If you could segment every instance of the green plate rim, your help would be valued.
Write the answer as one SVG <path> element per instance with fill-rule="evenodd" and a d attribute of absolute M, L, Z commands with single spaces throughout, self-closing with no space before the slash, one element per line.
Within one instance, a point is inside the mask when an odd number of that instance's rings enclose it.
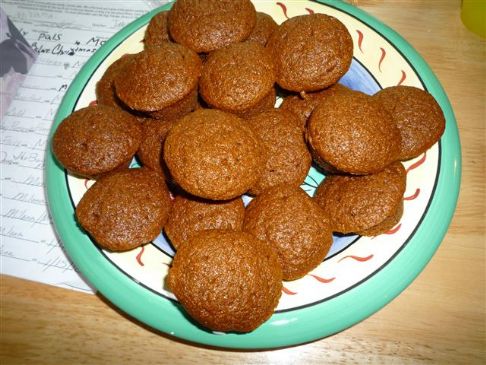
<path fill-rule="evenodd" d="M 64 169 L 57 163 L 49 147 L 47 147 L 45 177 L 49 210 L 56 230 L 69 257 L 85 278 L 103 295 L 123 311 L 144 323 L 169 335 L 196 343 L 228 348 L 251 349 L 274 348 L 300 344 L 322 338 L 339 332 L 363 320 L 383 307 L 407 287 L 424 268 L 439 246 L 447 230 L 455 210 L 459 193 L 461 176 L 461 150 L 457 125 L 451 105 L 439 81 L 427 64 L 412 46 L 393 30 L 365 12 L 346 3 L 330 0 L 319 0 L 319 2 L 344 12 L 358 19 L 388 39 L 409 61 L 420 76 L 426 88 L 438 100 L 446 119 L 446 130 L 441 140 L 440 159 L 440 171 L 434 195 L 430 203 L 428 211 L 413 237 L 392 261 L 363 283 L 332 299 L 319 304 L 294 311 L 278 313 L 256 330 L 247 334 L 215 334 L 200 327 L 187 318 L 177 305 L 141 286 L 121 272 L 106 259 L 77 225 L 66 182 Z M 96 68 L 113 50 L 130 35 L 144 25 L 158 12 L 169 9 L 172 4 L 167 4 L 150 12 L 128 25 L 106 42 L 86 63 L 70 86 L 59 108 L 49 135 L 49 146 L 54 132 L 61 121 L 70 114 L 82 90 Z"/>

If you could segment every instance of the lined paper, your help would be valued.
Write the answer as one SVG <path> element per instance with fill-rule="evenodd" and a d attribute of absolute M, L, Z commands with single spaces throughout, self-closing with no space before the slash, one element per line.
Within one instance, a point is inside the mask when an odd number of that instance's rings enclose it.
<path fill-rule="evenodd" d="M 45 1 L 3 0 L 1 5 L 12 21 L 39 55 L 16 95 L 0 124 L 1 214 L 0 273 L 81 291 L 93 292 L 89 286 L 75 270 L 65 255 L 54 232 L 47 210 L 43 174 L 47 137 L 58 107 L 70 83 L 90 56 L 110 37 L 128 23 L 155 7 L 168 1 L 64 1 Z"/>

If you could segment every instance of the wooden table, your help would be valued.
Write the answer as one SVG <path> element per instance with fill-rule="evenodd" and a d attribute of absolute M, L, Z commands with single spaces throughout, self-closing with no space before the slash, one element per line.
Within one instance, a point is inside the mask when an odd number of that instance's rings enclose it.
<path fill-rule="evenodd" d="M 444 241 L 428 266 L 406 291 L 376 314 L 342 333 L 305 345 L 276 350 L 255 352 L 227 351 L 188 344 L 160 334 L 134 321 L 118 311 L 102 297 L 80 293 L 5 276 L 1 277 L 1 333 L 0 364 L 23 364 L 128 363 L 137 364 L 160 363 L 218 363 L 239 364 L 272 363 L 286 364 L 355 363 L 486 363 L 485 314 L 485 157 L 486 42 L 465 29 L 460 20 L 460 0 L 429 0 L 371 1 L 359 0 L 358 5 L 399 32 L 420 52 L 440 79 L 453 105 L 461 134 L 463 157 L 462 189 L 456 213 Z"/>

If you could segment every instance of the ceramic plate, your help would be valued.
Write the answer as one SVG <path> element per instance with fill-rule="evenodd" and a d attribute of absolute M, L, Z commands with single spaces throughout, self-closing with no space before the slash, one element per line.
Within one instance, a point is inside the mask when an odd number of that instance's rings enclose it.
<path fill-rule="evenodd" d="M 99 249 L 78 226 L 74 218 L 75 206 L 93 182 L 76 178 L 66 173 L 49 152 L 46 162 L 48 199 L 53 220 L 66 251 L 76 266 L 96 289 L 125 312 L 154 328 L 174 336 L 198 343 L 235 348 L 269 348 L 298 344 L 330 335 L 351 326 L 375 312 L 401 292 L 421 271 L 437 249 L 446 231 L 454 211 L 460 184 L 460 147 L 457 128 L 451 106 L 440 84 L 428 66 L 412 47 L 394 31 L 360 10 L 347 4 L 335 1 L 312 2 L 308 1 L 255 1 L 256 10 L 271 14 L 279 24 L 289 17 L 316 12 L 334 16 L 344 23 L 353 37 L 354 45 L 354 57 L 351 68 L 340 82 L 353 89 L 372 94 L 384 87 L 395 85 L 409 85 L 428 90 L 437 99 L 446 117 L 446 129 L 441 141 L 416 159 L 404 163 L 407 171 L 407 188 L 404 197 L 404 212 L 402 220 L 388 232 L 376 237 L 347 236 L 335 237 L 331 250 L 323 263 L 303 278 L 292 282 L 285 282 L 281 299 L 274 315 L 258 329 L 248 334 L 229 334 L 215 333 L 201 328 L 186 316 L 172 294 L 165 289 L 163 283 L 174 252 L 162 234 L 152 243 L 126 253 L 112 253 Z M 60 121 L 75 110 L 87 106 L 95 100 L 95 85 L 109 65 L 126 53 L 136 53 L 143 49 L 142 41 L 147 23 L 158 12 L 169 7 L 163 7 L 140 18 L 115 35 L 90 59 L 73 82 L 60 107 L 53 128 L 53 132 Z M 310 196 L 324 177 L 312 168 L 302 187 Z"/>

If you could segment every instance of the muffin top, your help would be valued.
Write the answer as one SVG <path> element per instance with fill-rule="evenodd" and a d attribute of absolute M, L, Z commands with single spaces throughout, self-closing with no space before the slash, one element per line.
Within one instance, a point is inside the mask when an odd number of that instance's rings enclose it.
<path fill-rule="evenodd" d="M 394 213 L 385 219 L 380 223 L 372 227 L 362 231 L 356 232 L 358 235 L 365 236 L 376 236 L 387 232 L 397 225 L 400 221 L 402 217 L 404 209 L 403 201 L 399 203 L 397 208 Z"/>
<path fill-rule="evenodd" d="M 298 126 L 303 130 L 304 130 L 308 120 L 314 109 L 319 105 L 320 101 L 334 93 L 352 91 L 348 88 L 340 84 L 335 84 L 321 91 L 306 93 L 302 95 L 289 95 L 285 97 L 279 108 L 294 113 L 298 118 Z"/>
<path fill-rule="evenodd" d="M 168 28 L 168 11 L 162 11 L 155 15 L 150 21 L 147 27 L 144 38 L 144 42 L 145 48 L 156 47 L 161 45 L 162 43 L 171 41 Z"/>
<path fill-rule="evenodd" d="M 180 118 L 186 115 L 195 110 L 198 106 L 198 90 L 197 86 L 185 96 L 181 99 L 170 105 L 162 109 L 146 113 L 152 118 L 160 120 L 175 120 Z"/>
<path fill-rule="evenodd" d="M 234 44 L 215 51 L 209 55 L 203 67 L 200 82 L 200 94 L 208 104 L 219 109 L 232 112 L 245 110 L 255 105 L 269 93 L 275 82 L 275 72 L 270 53 L 260 44 L 253 42 L 243 42 Z"/>
<path fill-rule="evenodd" d="M 96 87 L 96 93 L 97 103 L 114 107 L 123 107 L 120 102 L 115 93 L 114 84 L 114 80 L 117 75 L 123 72 L 125 67 L 133 58 L 135 54 L 127 54 L 112 63 L 106 70 L 101 79 L 97 82 Z"/>
<path fill-rule="evenodd" d="M 334 93 L 323 99 L 313 112 L 307 125 L 306 136 L 316 162 L 329 165 L 337 170 L 353 174 L 363 174 L 374 173 L 382 170 L 388 165 L 398 159 L 400 140 L 399 132 L 390 115 L 386 112 L 378 101 L 368 95 L 355 91 Z"/>
<path fill-rule="evenodd" d="M 229 201 L 212 201 L 186 195 L 177 195 L 174 199 L 170 216 L 164 230 L 173 245 L 176 249 L 197 233 L 211 229 L 241 230 L 243 223 L 245 209 L 241 198 L 237 198 Z"/>
<path fill-rule="evenodd" d="M 240 111 L 233 111 L 232 113 L 244 119 L 254 116 L 264 111 L 274 109 L 276 101 L 276 88 L 272 87 L 267 95 L 255 105 L 253 107 Z"/>
<path fill-rule="evenodd" d="M 275 251 L 267 244 L 258 240 L 248 233 L 222 230 L 209 230 L 197 234 L 178 250 L 170 268 L 167 281 L 170 288 L 189 315 L 203 326 L 216 331 L 248 332 L 254 330 L 271 316 L 281 295 L 282 283 L 282 273 Z"/>
<path fill-rule="evenodd" d="M 76 216 L 80 224 L 94 239 L 101 247 L 111 251 L 123 251 L 132 249 L 155 239 L 162 229 L 167 219 L 169 213 L 171 202 L 168 190 L 162 178 L 156 172 L 143 168 L 138 169 L 130 169 L 120 172 L 110 174 L 98 180 L 83 196 L 76 208 Z"/>
<path fill-rule="evenodd" d="M 142 124 L 142 140 L 137 155 L 143 165 L 153 170 L 161 172 L 163 160 L 162 154 L 164 141 L 168 132 L 173 125 L 175 121 L 166 121 L 150 119 L 146 119 Z"/>
<path fill-rule="evenodd" d="M 246 41 L 253 41 L 258 43 L 265 47 L 270 37 L 273 33 L 278 27 L 278 25 L 269 14 L 258 12 L 256 14 L 256 24 Z"/>
<path fill-rule="evenodd" d="M 310 168 L 312 160 L 303 137 L 302 130 L 297 126 L 296 117 L 292 114 L 280 109 L 272 109 L 261 113 L 246 120 L 250 126 L 262 141 L 267 154 L 267 161 L 262 176 L 250 190 L 251 194 L 258 195 L 270 187 L 282 184 L 298 187 L 302 184 Z"/>
<path fill-rule="evenodd" d="M 263 170 L 265 162 L 263 149 L 260 140 L 243 120 L 234 115 L 217 110 L 205 109 L 199 109 L 177 121 L 167 135 L 164 146 L 164 159 L 174 180 L 186 191 L 193 195 L 212 200 L 224 200 L 234 198 L 246 192 L 259 178 Z"/>
<path fill-rule="evenodd" d="M 61 164 L 74 174 L 91 178 L 96 178 L 101 175 L 115 169 L 121 165 L 130 161 L 141 144 L 142 132 L 138 121 L 131 115 L 118 109 L 104 105 L 96 105 L 80 109 L 65 118 L 59 125 L 53 137 L 52 143 L 53 153 Z"/>
<path fill-rule="evenodd" d="M 271 36 L 266 46 L 272 53 L 277 72 L 277 82 L 282 88 L 293 91 L 316 91 L 327 87 L 337 82 L 349 69 L 353 54 L 353 45 L 351 36 L 344 25 L 336 18 L 322 14 L 317 13 L 293 17 L 285 21 Z"/>
<path fill-rule="evenodd" d="M 333 231 L 345 234 L 365 231 L 379 224 L 396 213 L 402 201 L 406 185 L 406 172 L 401 162 L 395 162 L 379 173 L 362 176 L 331 175 L 325 178 L 316 191 L 314 199 L 327 214 L 330 219 Z"/>
<path fill-rule="evenodd" d="M 332 236 L 327 217 L 322 209 L 300 188 L 283 185 L 279 185 L 269 189 L 251 201 L 246 210 L 243 230 L 252 234 L 259 239 L 267 241 L 277 249 L 279 260 L 282 267 L 284 280 L 295 280 L 305 275 L 323 261 L 332 243 Z"/>
<path fill-rule="evenodd" d="M 174 4 L 169 13 L 169 28 L 170 34 L 175 41 L 193 50 L 198 53 L 202 52 L 207 53 L 231 44 L 243 41 L 247 38 L 253 29 L 256 23 L 256 12 L 254 7 L 250 0 L 178 0 Z"/>
<path fill-rule="evenodd" d="M 392 117 L 399 130 L 401 137 L 400 151 L 399 160 L 407 160 L 416 157 L 425 151 L 438 141 L 443 133 L 445 128 L 445 119 L 442 110 L 432 95 L 425 91 L 414 87 L 406 86 L 395 86 L 386 88 L 378 92 L 374 97 L 379 100 Z"/>
<path fill-rule="evenodd" d="M 165 42 L 157 47 L 147 49 L 135 55 L 125 68 L 123 73 L 114 79 L 116 95 L 130 108 L 139 111 L 155 111 L 171 105 L 184 98 L 196 87 L 200 74 L 201 62 L 197 54 L 185 47 L 174 43 Z"/>

